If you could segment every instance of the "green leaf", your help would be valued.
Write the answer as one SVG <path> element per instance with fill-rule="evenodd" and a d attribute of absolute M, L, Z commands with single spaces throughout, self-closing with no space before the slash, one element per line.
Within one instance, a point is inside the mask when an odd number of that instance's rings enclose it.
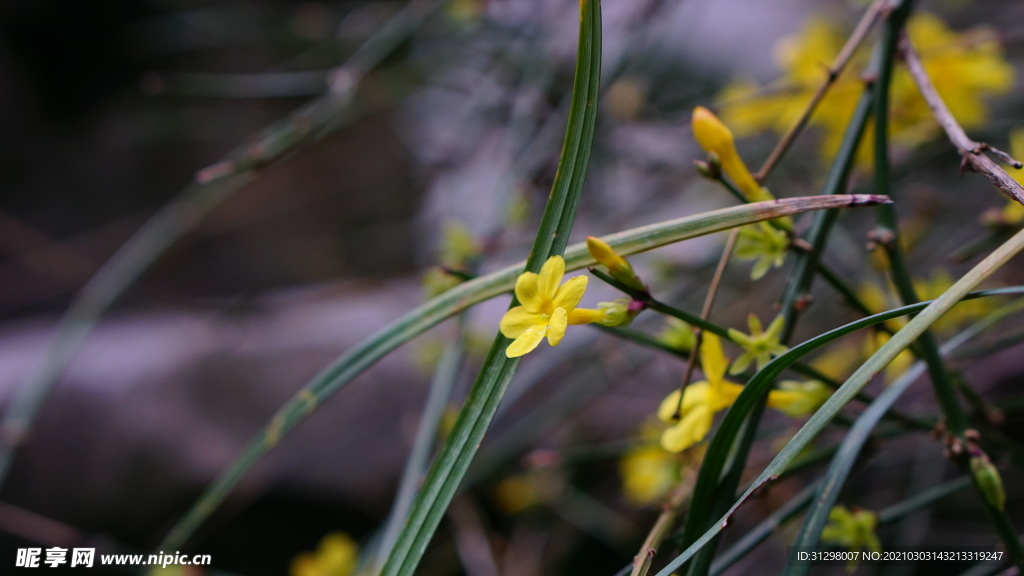
<path fill-rule="evenodd" d="M 827 522 L 830 511 L 835 506 L 840 492 L 861 450 L 882 418 L 904 392 L 925 373 L 926 363 L 918 361 L 894 383 L 887 387 L 857 419 L 853 427 L 848 431 L 821 482 L 800 532 L 792 546 L 816 546 L 819 542 L 822 530 Z M 1016 301 L 997 310 L 958 335 L 942 347 L 941 354 L 945 356 L 972 338 L 983 332 L 1008 315 L 1020 310 L 1022 302 Z M 795 565 L 790 567 L 788 574 L 807 574 L 811 565 Z"/>
<path fill-rule="evenodd" d="M 161 544 L 161 549 L 179 549 L 196 529 L 219 505 L 246 473 L 288 433 L 327 399 L 391 351 L 450 317 L 476 304 L 511 291 L 525 264 L 521 262 L 456 286 L 414 309 L 372 335 L 362 343 L 344 354 L 318 374 L 281 408 L 235 461 L 225 469 L 175 526 Z M 791 198 L 736 206 L 632 229 L 600 238 L 620 254 L 628 256 L 677 242 L 757 222 L 813 210 L 876 205 L 889 200 L 873 195 L 835 195 Z M 564 254 L 567 272 L 596 264 L 583 242 L 567 247 Z"/>
<path fill-rule="evenodd" d="M 727 512 L 660 572 L 656 576 L 668 576 L 717 536 L 737 508 L 757 489 L 782 472 L 876 373 L 887 365 L 933 323 L 962 299 L 976 286 L 1004 264 L 1024 247 L 1024 230 L 1015 235 L 967 273 L 939 298 L 933 301 L 899 331 L 851 376 L 793 437 L 743 495 L 729 508 Z M 727 414 L 707 451 L 700 475 L 717 478 L 725 462 L 731 445 L 747 413 L 770 389 L 772 382 L 785 366 L 814 349 L 852 331 L 887 319 L 889 314 L 911 313 L 920 308 L 916 305 L 904 307 L 855 322 L 829 332 L 793 348 L 767 365 L 747 386 Z M 692 501 L 708 497 L 707 492 L 699 494 L 696 489 L 701 484 L 699 479 Z M 1001 293 L 987 290 L 986 294 Z"/>
<path fill-rule="evenodd" d="M 382 575 L 401 576 L 413 573 L 465 474 L 492 420 L 520 360 L 509 358 L 504 353 L 511 340 L 498 333 L 450 435 L 442 447 L 409 513 L 405 525 L 381 571 Z M 525 270 L 537 272 L 548 258 L 564 252 L 577 210 L 589 162 L 596 120 L 601 68 L 601 19 L 600 0 L 580 0 L 580 27 L 575 78 L 566 135 L 553 187 Z M 517 305 L 515 297 L 509 307 Z"/>

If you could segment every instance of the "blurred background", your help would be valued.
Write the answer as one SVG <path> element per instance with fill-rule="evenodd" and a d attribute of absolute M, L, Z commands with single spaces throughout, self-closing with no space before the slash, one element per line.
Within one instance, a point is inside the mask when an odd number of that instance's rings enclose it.
<path fill-rule="evenodd" d="M 577 4 L 562 0 L 351 1 L 339 2 L 173 0 L 76 2 L 6 0 L 0 4 L 0 403 L 35 372 L 57 320 L 84 283 L 152 216 L 207 168 L 254 143 L 262 129 L 355 78 L 351 100 L 331 125 L 294 152 L 267 165 L 160 258 L 104 317 L 45 405 L 0 494 L 0 562 L 12 567 L 15 547 L 86 545 L 108 550 L 149 550 L 285 400 L 332 360 L 436 291 L 438 266 L 459 237 L 473 246 L 475 271 L 489 271 L 525 258 L 553 179 L 565 125 L 577 42 Z M 643 425 L 681 376 L 682 362 L 584 328 L 570 332 L 562 348 L 527 358 L 452 517 L 442 525 L 422 574 L 612 574 L 630 561 L 658 510 L 623 494 L 620 458 L 643 439 Z M 603 89 L 595 149 L 573 240 L 730 205 L 734 199 L 696 174 L 692 161 L 702 157 L 687 128 L 693 105 L 722 105 L 722 89 L 739 79 L 766 86 L 780 75 L 780 40 L 798 34 L 812 12 L 848 34 L 865 2 L 792 0 L 606 0 Z M 234 574 L 288 574 L 291 560 L 334 530 L 364 541 L 387 515 L 439 349 L 455 330 L 450 322 L 392 354 L 317 412 L 260 465 L 192 541 L 193 550 L 212 555 L 215 569 Z M 977 260 L 949 257 L 990 233 L 980 219 L 1006 202 L 976 175 L 958 179 L 956 153 L 936 132 L 896 150 L 899 212 L 914 234 L 913 267 L 925 279 L 945 269 L 955 277 Z M 918 483 L 949 475 L 939 444 L 920 434 L 883 447 L 859 472 L 847 501 L 876 509 L 892 504 Z M 723 237 L 681 243 L 637 258 L 634 263 L 660 295 L 689 310 L 698 310 Z M 1019 72 L 1024 49 L 1024 5 L 1010 0 L 921 2 L 956 31 L 989 25 L 1009 66 Z M 788 268 L 751 283 L 749 263 L 735 263 L 727 274 L 716 316 L 720 323 L 745 330 L 748 312 L 770 320 Z M 899 531 L 919 543 L 987 536 L 985 520 L 968 493 Z M 809 131 L 768 183 L 777 196 L 815 195 L 826 170 L 820 151 L 823 129 Z M 845 214 L 826 258 L 854 283 L 885 280 L 868 263 L 864 242 L 873 213 Z M 991 110 L 970 135 L 1003 147 L 1024 118 L 1019 84 L 984 98 Z M 976 388 L 1002 395 L 1021 380 L 1018 349 L 1010 348 L 980 362 L 957 364 Z M 465 394 L 507 301 L 501 297 L 470 314 L 471 353 L 455 394 Z M 820 296 L 798 332 L 798 340 L 857 317 L 832 291 L 819 287 Z M 752 168 L 765 159 L 779 136 L 753 130 L 739 145 Z M 800 480 L 771 490 L 739 522 L 755 521 L 801 488 Z M 363 44 L 388 45 L 366 73 L 347 77 L 345 64 Z M 924 385 L 904 400 L 908 411 L 934 409 Z M 1019 468 L 1003 475 L 1011 498 L 1022 495 Z M 647 313 L 636 328 L 659 335 L 665 322 Z M 1004 433 L 1020 439 L 1024 421 L 1008 412 Z M 588 303 L 614 297 L 614 291 L 593 281 Z M 1020 284 L 1020 265 L 1004 270 L 997 283 Z M 785 553 L 779 542 L 759 554 L 780 563 Z M 854 175 L 854 191 L 870 192 L 864 170 Z M 796 424 L 780 417 L 774 425 L 784 437 Z M 767 438 L 759 462 L 775 453 Z M 487 552 L 471 544 L 482 533 Z"/>

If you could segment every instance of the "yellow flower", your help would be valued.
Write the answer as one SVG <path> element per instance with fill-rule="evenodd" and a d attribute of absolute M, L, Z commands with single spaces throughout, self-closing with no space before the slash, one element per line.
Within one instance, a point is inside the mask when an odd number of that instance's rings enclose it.
<path fill-rule="evenodd" d="M 680 390 L 674 391 L 663 400 L 658 409 L 658 419 L 672 425 L 663 431 L 661 437 L 661 447 L 670 452 L 681 452 L 703 440 L 707 436 L 716 413 L 732 405 L 744 387 L 724 379 L 730 360 L 725 356 L 720 338 L 712 333 L 705 333 L 700 347 L 701 365 L 706 380 L 689 385 L 685 388 L 680 406 Z M 784 390 L 770 391 L 767 405 L 788 413 L 787 409 L 797 410 L 801 404 L 805 405 L 810 394 L 805 390 Z"/>
<path fill-rule="evenodd" d="M 916 50 L 920 53 L 925 70 L 954 117 L 966 129 L 982 126 L 988 119 L 988 109 L 984 97 L 1006 93 L 1012 88 L 1014 81 L 1014 68 L 1002 58 L 1002 50 L 994 30 L 979 26 L 962 33 L 953 32 L 937 16 L 927 13 L 918 13 L 907 22 L 907 32 Z M 938 128 L 926 103 L 907 72 L 900 68 L 900 73 L 894 77 L 894 123 L 906 129 L 910 134 L 908 139 L 921 141 L 933 135 Z"/>
<path fill-rule="evenodd" d="M 724 354 L 719 336 L 711 333 L 705 333 L 700 349 L 701 365 L 706 380 L 689 385 L 685 389 L 680 406 L 680 391 L 676 390 L 663 400 L 658 411 L 658 418 L 673 425 L 662 433 L 661 444 L 664 449 L 673 452 L 680 452 L 703 440 L 709 431 L 715 414 L 731 405 L 744 388 L 740 385 L 724 380 L 729 360 Z"/>
<path fill-rule="evenodd" d="M 680 466 L 676 456 L 655 445 L 646 444 L 629 450 L 624 454 L 619 463 L 619 471 L 623 481 L 623 490 L 627 500 L 635 504 L 644 505 L 660 501 L 679 478 Z"/>
<path fill-rule="evenodd" d="M 769 396 L 768 406 L 793 417 L 803 417 L 813 413 L 830 398 L 833 390 L 822 382 L 817 380 L 803 381 L 790 381 L 781 381 L 777 390 L 773 390 Z"/>
<path fill-rule="evenodd" d="M 333 532 L 328 534 L 321 540 L 315 553 L 302 553 L 293 559 L 290 572 L 291 576 L 348 576 L 354 572 L 357 566 L 358 558 L 358 545 L 346 534 L 339 532 Z"/>
<path fill-rule="evenodd" d="M 977 27 L 961 33 L 951 31 L 936 15 L 917 13 L 908 21 L 907 30 L 911 41 L 920 54 L 923 66 L 955 118 L 967 129 L 979 126 L 987 120 L 989 110 L 984 98 L 1009 91 L 1014 81 L 1014 69 L 1003 57 L 995 35 L 988 29 Z M 777 46 L 776 56 L 783 78 L 766 90 L 749 82 L 741 81 L 726 88 L 720 96 L 723 118 L 740 136 L 767 129 L 783 133 L 791 128 L 827 75 L 824 63 L 831 63 L 842 47 L 843 36 L 837 28 L 819 17 L 811 17 L 797 35 L 784 38 Z M 820 148 L 825 158 L 831 158 L 837 150 L 852 112 L 863 89 L 862 73 L 866 60 L 862 51 L 839 77 L 811 118 L 811 124 L 824 130 L 824 142 Z M 939 129 L 907 71 L 898 67 L 892 79 L 890 129 L 894 142 L 904 145 L 916 145 L 934 136 Z M 871 132 L 870 126 L 858 153 L 858 163 L 870 160 Z"/>
<path fill-rule="evenodd" d="M 582 309 L 576 308 L 586 289 L 588 279 L 584 276 L 577 276 L 561 284 L 566 264 L 561 256 L 551 256 L 542 267 L 540 274 L 525 272 L 518 277 L 515 288 L 515 294 L 521 304 L 507 311 L 500 323 L 500 330 L 506 337 L 515 339 L 505 352 L 509 358 L 519 357 L 535 349 L 546 336 L 551 346 L 559 345 L 569 324 L 584 324 L 602 320 L 606 314 L 602 310 Z"/>
<path fill-rule="evenodd" d="M 786 352 L 789 348 L 779 342 L 785 319 L 781 316 L 777 316 L 770 324 L 767 331 L 764 331 L 761 322 L 755 314 L 749 314 L 748 319 L 749 335 L 730 328 L 728 332 L 731 339 L 745 351 L 738 357 L 730 370 L 730 374 L 737 375 L 747 370 L 751 363 L 756 363 L 756 368 L 759 370 L 770 361 L 772 356 Z"/>
<path fill-rule="evenodd" d="M 739 234 L 735 251 L 736 257 L 741 260 L 756 260 L 751 273 L 751 280 L 759 280 L 773 267 L 780 267 L 784 262 L 790 243 L 789 239 L 785 232 L 774 227 L 767 222 L 761 222 L 756 225 L 741 228 Z"/>
<path fill-rule="evenodd" d="M 771 200 L 773 197 L 768 190 L 760 186 L 752 176 L 736 149 L 732 133 L 711 111 L 703 107 L 699 106 L 694 109 L 692 116 L 692 127 L 694 136 L 700 146 L 709 154 L 713 154 L 717 156 L 725 173 L 749 201 Z"/>
<path fill-rule="evenodd" d="M 835 507 L 830 511 L 828 524 L 824 528 L 821 535 L 822 542 L 835 544 L 850 548 L 880 548 L 881 544 L 875 532 L 877 521 L 877 516 L 874 512 L 856 507 L 852 511 L 841 505 Z"/>

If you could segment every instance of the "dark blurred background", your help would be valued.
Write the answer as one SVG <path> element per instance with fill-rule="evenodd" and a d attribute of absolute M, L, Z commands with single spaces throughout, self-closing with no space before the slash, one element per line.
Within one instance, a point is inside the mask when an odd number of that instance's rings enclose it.
<path fill-rule="evenodd" d="M 0 563 L 11 567 L 14 547 L 83 544 L 109 550 L 147 550 L 285 400 L 332 359 L 423 300 L 419 277 L 438 262 L 443 227 L 457 221 L 482 242 L 487 269 L 524 258 L 554 175 L 571 85 L 578 19 L 574 2 L 559 0 L 453 0 L 435 11 L 363 78 L 341 126 L 267 168 L 161 257 L 103 320 L 42 411 L 30 440 L 0 492 Z M 35 370 L 57 319 L 86 280 L 201 170 L 248 143 L 264 128 L 327 91 L 332 71 L 407 5 L 401 2 L 198 1 L 176 0 L 78 2 L 0 1 L 0 403 Z M 859 2 L 605 0 L 604 91 L 594 155 L 574 240 L 727 205 L 732 199 L 693 174 L 692 160 L 701 156 L 688 134 L 688 114 L 738 75 L 765 81 L 775 77 L 772 43 L 797 30 L 810 8 L 851 27 L 860 14 Z M 286 574 L 289 560 L 333 529 L 365 538 L 387 513 L 430 375 L 430 346 L 414 344 L 389 357 L 308 421 L 251 475 L 194 541 L 195 550 L 213 555 L 215 568 L 237 574 Z M 632 436 L 678 379 L 679 363 L 581 332 L 571 368 L 531 358 L 539 373 L 498 423 L 497 439 L 550 398 L 552 386 L 581 366 L 601 365 L 614 377 L 593 377 L 565 409 L 569 417 L 536 430 L 540 447 L 620 441 Z M 496 449 L 503 466 L 482 471 L 479 496 L 492 522 L 510 534 L 521 527 L 554 559 L 549 566 L 508 568 L 508 574 L 615 572 L 650 524 L 652 511 L 629 510 L 620 499 L 614 457 L 575 467 L 566 480 L 601 497 L 619 520 L 535 515 L 518 523 L 502 519 L 487 495 L 498 477 L 526 466 L 521 449 Z M 955 179 L 956 156 L 938 139 L 905 158 L 903 215 L 939 214 L 922 222 L 922 243 L 935 247 L 914 261 L 923 274 L 982 232 L 977 217 L 1004 202 L 978 178 Z M 701 239 L 637 258 L 637 266 L 690 309 L 698 309 L 721 239 Z M 751 310 L 768 320 L 784 273 L 751 285 L 747 264 L 731 268 L 719 307 L 723 323 L 741 328 Z M 1020 60 L 1023 7 L 1015 1 L 935 2 L 955 28 L 986 21 L 998 25 L 1011 59 Z M 814 194 L 823 170 L 812 141 L 802 143 L 772 179 L 779 196 Z M 855 276 L 863 265 L 862 238 L 872 219 L 853 215 L 833 257 L 836 269 Z M 994 103 L 993 123 L 975 137 L 999 143 L 1023 119 L 1019 90 Z M 978 381 L 990 386 L 1020 382 L 1012 354 L 974 370 Z M 443 530 L 424 573 L 460 573 L 452 536 Z M 826 291 L 804 334 L 855 316 Z M 495 301 L 472 316 L 474 334 L 489 341 L 504 303 Z M 762 160 L 775 142 L 771 135 L 744 141 L 744 155 Z M 906 445 L 898 455 L 939 448 L 928 442 Z M 882 467 L 867 472 L 883 484 L 896 471 Z M 436 342 L 452 336 L 446 325 L 426 337 Z M 468 387 L 477 355 L 459 383 Z M 1020 280 L 1019 266 L 1000 281 Z M 911 405 L 930 406 L 924 392 Z M 612 292 L 597 286 L 594 302 Z M 532 542 L 510 535 L 509 546 Z M 656 333 L 659 320 L 640 325 Z"/>

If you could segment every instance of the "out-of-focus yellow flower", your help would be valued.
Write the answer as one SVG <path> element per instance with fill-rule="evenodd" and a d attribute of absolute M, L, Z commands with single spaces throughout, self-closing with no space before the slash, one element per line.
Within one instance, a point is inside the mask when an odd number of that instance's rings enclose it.
<path fill-rule="evenodd" d="M 852 511 L 844 506 L 836 506 L 830 511 L 828 524 L 824 528 L 821 535 L 821 540 L 826 543 L 835 544 L 853 549 L 864 548 L 880 548 L 881 544 L 875 532 L 877 524 L 877 515 L 870 510 L 855 508 Z"/>
<path fill-rule="evenodd" d="M 887 383 L 892 383 L 904 373 L 913 363 L 915 358 L 913 354 L 909 349 L 905 349 L 892 360 L 885 368 L 883 372 Z M 879 350 L 892 337 L 889 333 L 879 330 L 870 333 L 864 344 L 864 355 L 865 359 L 869 357 Z"/>
<path fill-rule="evenodd" d="M 812 414 L 831 397 L 834 390 L 819 380 L 801 381 L 787 380 L 779 383 L 778 389 L 772 391 L 769 397 L 768 406 L 792 417 L 802 417 Z"/>
<path fill-rule="evenodd" d="M 959 34 L 951 29 L 937 16 L 927 13 L 917 13 L 907 22 L 907 32 L 915 49 L 919 52 L 925 70 L 952 114 L 963 127 L 967 129 L 983 125 L 988 119 L 989 110 L 985 100 L 987 96 L 1006 93 L 1013 87 L 1015 74 L 1012 65 L 1003 59 L 1001 46 L 994 31 L 980 25 Z M 931 112 L 909 74 L 902 69 L 894 78 L 894 125 L 905 128 L 909 142 L 922 141 L 931 137 L 938 129 Z"/>
<path fill-rule="evenodd" d="M 851 374 L 860 361 L 863 347 L 860 342 L 850 338 L 845 338 L 842 342 L 828 347 L 828 349 L 814 358 L 811 362 L 811 366 L 824 375 L 836 380 L 845 380 L 847 376 Z"/>
<path fill-rule="evenodd" d="M 586 289 L 588 279 L 584 276 L 577 276 L 561 284 L 566 264 L 561 256 L 551 256 L 542 267 L 540 274 L 525 272 L 518 277 L 515 288 L 515 294 L 521 304 L 509 310 L 501 320 L 500 329 L 504 336 L 515 339 L 506 350 L 507 357 L 513 358 L 521 356 L 535 349 L 546 336 L 551 346 L 559 345 L 569 324 L 583 324 L 603 320 L 605 312 L 600 310 L 576 308 Z"/>
<path fill-rule="evenodd" d="M 687 385 L 680 401 L 680 391 L 676 390 L 663 400 L 658 411 L 658 418 L 672 425 L 662 433 L 661 444 L 664 449 L 673 452 L 680 452 L 703 440 L 709 431 L 715 414 L 733 403 L 742 390 L 743 386 L 724 380 L 729 361 L 723 350 L 719 337 L 712 333 L 705 333 L 700 347 L 701 365 L 706 380 Z"/>
<path fill-rule="evenodd" d="M 955 118 L 967 129 L 979 126 L 989 118 L 985 98 L 1007 92 L 1013 86 L 1014 70 L 1004 58 L 996 36 L 988 29 L 979 26 L 963 32 L 953 32 L 937 16 L 917 12 L 907 23 L 908 36 L 919 53 L 926 71 Z M 844 38 L 837 28 L 820 17 L 811 17 L 797 34 L 780 40 L 776 48 L 777 61 L 782 73 L 781 79 L 767 89 L 743 80 L 727 87 L 720 96 L 723 118 L 740 136 L 768 129 L 783 133 L 791 128 L 827 75 L 826 64 L 831 63 L 841 48 Z M 860 76 L 866 60 L 861 52 L 835 82 L 811 119 L 811 124 L 825 132 L 821 151 L 827 160 L 835 154 L 863 87 Z M 893 141 L 901 145 L 915 145 L 934 136 L 939 128 L 906 70 L 897 68 L 892 79 L 890 129 Z M 871 131 L 870 126 L 858 154 L 858 162 L 870 161 Z"/>
<path fill-rule="evenodd" d="M 348 576 L 354 572 L 357 566 L 359 550 L 357 544 L 347 534 L 339 532 L 333 532 L 328 534 L 321 540 L 315 553 L 303 553 L 295 557 L 291 564 L 290 576 Z"/>
<path fill-rule="evenodd" d="M 494 489 L 494 497 L 497 505 L 504 511 L 511 514 L 521 513 L 541 504 L 557 499 L 564 485 L 562 478 L 555 470 L 540 468 L 505 477 Z"/>
<path fill-rule="evenodd" d="M 1018 226 L 1024 223 L 1024 205 L 1013 199 L 1007 199 L 1007 203 L 998 214 L 998 218 L 1000 223 L 1011 226 Z M 1015 159 L 1019 160 L 1024 157 L 1024 128 L 1017 128 L 1011 131 L 1010 136 L 1009 154 Z M 1017 169 L 1011 166 L 1005 165 L 1003 167 L 1011 177 L 1019 183 L 1024 185 L 1024 169 Z"/>
<path fill-rule="evenodd" d="M 642 428 L 641 435 L 642 443 L 626 452 L 619 460 L 619 470 L 623 483 L 623 494 L 630 503 L 641 506 L 661 503 L 673 487 L 685 479 L 690 480 L 688 474 L 695 473 L 704 457 L 705 446 L 696 446 L 679 455 L 671 453 L 658 446 L 658 439 L 664 427 L 659 421 L 648 421 Z"/>
<path fill-rule="evenodd" d="M 692 116 L 692 128 L 694 136 L 698 143 L 707 153 L 716 155 L 724 172 L 750 202 L 774 199 L 771 193 L 757 183 L 736 150 L 732 132 L 711 111 L 703 107 L 699 106 L 694 109 Z"/>
<path fill-rule="evenodd" d="M 979 298 L 958 303 L 948 312 L 937 320 L 932 326 L 935 331 L 943 333 L 950 333 L 973 321 L 977 320 L 994 310 L 996 303 L 992 298 Z M 918 296 L 922 301 L 937 299 L 953 285 L 953 279 L 948 271 L 942 268 L 934 270 L 927 278 L 915 278 L 913 283 Z"/>
<path fill-rule="evenodd" d="M 648 84 L 644 79 L 632 76 L 626 76 L 612 83 L 604 93 L 602 99 L 602 109 L 618 120 L 623 121 L 635 120 L 643 110 L 648 98 L 647 94 Z"/>
<path fill-rule="evenodd" d="M 664 450 L 657 445 L 645 444 L 627 451 L 619 461 L 619 471 L 623 481 L 623 491 L 627 500 L 634 504 L 645 505 L 659 502 L 679 479 L 680 464 L 677 456 Z"/>
<path fill-rule="evenodd" d="M 767 331 L 764 330 L 758 316 L 749 313 L 748 320 L 749 334 L 745 334 L 735 329 L 729 328 L 728 333 L 731 339 L 744 350 L 743 354 L 736 359 L 730 370 L 730 374 L 736 375 L 746 371 L 751 363 L 755 363 L 758 370 L 762 368 L 770 361 L 772 356 L 786 352 L 789 348 L 779 342 L 784 324 L 783 316 L 777 316 L 769 325 Z"/>
<path fill-rule="evenodd" d="M 758 224 L 741 228 L 739 233 L 735 251 L 736 257 L 741 260 L 756 260 L 750 276 L 752 280 L 758 280 L 767 274 L 772 267 L 780 267 L 784 263 L 790 243 L 788 236 L 785 232 L 774 227 L 766 221 Z"/>
<path fill-rule="evenodd" d="M 730 360 L 725 356 L 720 338 L 712 333 L 704 333 L 700 347 L 701 365 L 705 379 L 685 387 L 680 405 L 680 390 L 674 391 L 663 400 L 658 409 L 658 419 L 671 425 L 661 433 L 661 447 L 670 452 L 681 452 L 703 440 L 707 436 L 716 413 L 732 405 L 744 387 L 724 379 Z M 796 404 L 794 398 L 787 395 L 787 390 L 774 390 L 769 393 L 768 404 L 783 411 Z"/>
<path fill-rule="evenodd" d="M 959 303 L 932 325 L 932 329 L 941 333 L 949 333 L 972 321 L 979 319 L 994 309 L 994 303 L 989 299 L 975 299 Z M 928 276 L 913 278 L 913 285 L 918 298 L 922 301 L 933 300 L 939 297 L 952 286 L 953 280 L 949 272 L 942 268 L 936 268 Z M 894 295 L 895 290 L 891 289 L 887 292 L 877 284 L 864 284 L 858 291 L 858 295 L 866 306 L 875 313 L 902 306 Z M 897 331 L 909 321 L 904 317 L 887 320 L 885 324 L 892 331 Z"/>

